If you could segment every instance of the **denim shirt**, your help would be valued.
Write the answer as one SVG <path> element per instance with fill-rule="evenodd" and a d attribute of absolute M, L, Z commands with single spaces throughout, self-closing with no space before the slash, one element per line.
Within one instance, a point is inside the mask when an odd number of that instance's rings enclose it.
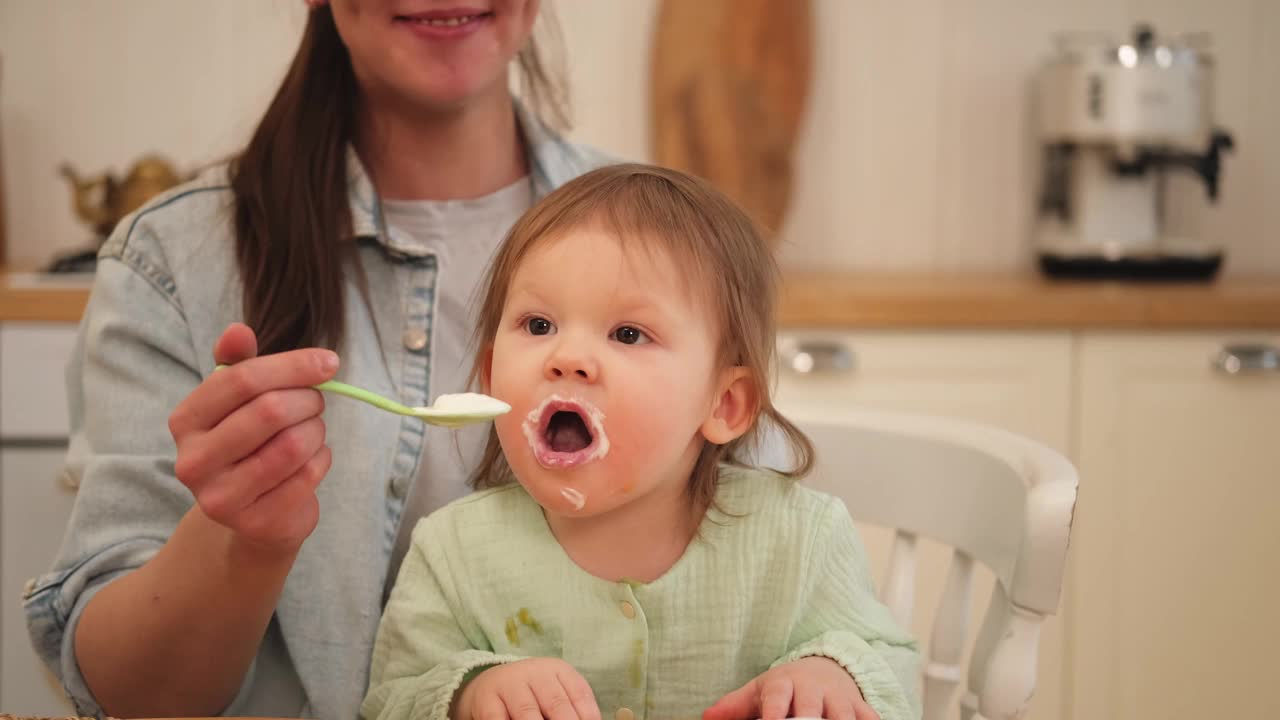
<path fill-rule="evenodd" d="M 146 563 L 161 548 L 195 500 L 174 474 L 175 448 L 167 427 L 169 413 L 214 369 L 212 346 L 228 324 L 242 319 L 241 284 L 235 259 L 231 195 L 224 166 L 159 197 L 122 221 L 104 245 L 67 378 L 72 429 L 66 468 L 80 479 L 80 490 L 53 571 L 29 583 L 23 603 L 34 648 L 62 682 L 81 715 L 102 715 L 79 670 L 74 651 L 74 632 L 85 605 L 108 582 Z M 323 413 L 334 461 L 317 493 L 321 509 L 318 526 L 304 544 L 287 579 L 264 643 L 236 698 L 224 712 L 243 715 L 280 714 L 279 706 L 268 702 L 276 685 L 302 691 L 295 712 L 324 720 L 356 719 L 366 686 L 370 655 L 382 605 L 384 584 L 407 493 L 422 461 L 425 425 L 353 402 L 330 402 Z M 370 296 L 366 305 L 352 277 L 346 291 L 346 339 L 338 350 L 343 361 L 337 378 L 411 405 L 427 405 L 440 266 L 434 254 L 407 236 L 384 229 L 376 194 L 354 151 L 347 154 L 351 215 Z M 601 154 L 560 140 L 517 104 L 535 198 L 608 160 Z"/>

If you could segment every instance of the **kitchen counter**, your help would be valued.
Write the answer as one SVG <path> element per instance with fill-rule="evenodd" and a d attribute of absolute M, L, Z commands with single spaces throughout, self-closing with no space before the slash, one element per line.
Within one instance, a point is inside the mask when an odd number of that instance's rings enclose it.
<path fill-rule="evenodd" d="M 1280 276 L 1226 278 L 1210 284 L 1170 284 L 1055 281 L 1031 273 L 987 275 L 967 274 L 808 272 L 785 273 L 778 319 L 783 327 L 913 329 L 1164 329 L 1239 328 L 1280 329 Z M 0 271 L 0 321 L 78 322 L 88 297 L 88 278 L 37 279 L 30 274 Z"/>
<path fill-rule="evenodd" d="M 992 274 L 860 273 L 815 271 L 785 273 L 779 317 L 781 327 L 911 329 L 1096 329 L 1167 330 L 1217 328 L 1280 329 L 1280 276 L 1225 278 L 1213 283 L 1135 283 L 1053 280 L 1031 273 Z"/>
<path fill-rule="evenodd" d="M 77 323 L 87 301 L 92 276 L 87 274 L 50 275 L 42 273 L 17 272 L 0 268 L 0 322 L 22 321 L 37 322 L 56 322 Z"/>

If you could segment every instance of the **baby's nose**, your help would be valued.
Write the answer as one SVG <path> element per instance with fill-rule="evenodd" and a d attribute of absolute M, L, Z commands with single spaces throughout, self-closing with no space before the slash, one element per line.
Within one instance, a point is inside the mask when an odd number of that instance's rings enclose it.
<path fill-rule="evenodd" d="M 574 377 L 590 382 L 594 382 L 598 379 L 599 371 L 598 365 L 587 353 L 563 346 L 549 358 L 546 365 L 545 374 L 549 380 L 566 377 Z"/>

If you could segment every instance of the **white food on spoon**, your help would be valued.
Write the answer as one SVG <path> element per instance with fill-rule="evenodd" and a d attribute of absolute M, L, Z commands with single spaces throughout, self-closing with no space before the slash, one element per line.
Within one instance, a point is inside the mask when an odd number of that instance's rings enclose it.
<path fill-rule="evenodd" d="M 510 410 L 510 406 L 506 403 L 484 394 L 468 393 L 445 394 L 437 397 L 431 406 L 422 406 L 414 408 L 415 411 L 438 414 L 459 415 L 500 415 Z"/>

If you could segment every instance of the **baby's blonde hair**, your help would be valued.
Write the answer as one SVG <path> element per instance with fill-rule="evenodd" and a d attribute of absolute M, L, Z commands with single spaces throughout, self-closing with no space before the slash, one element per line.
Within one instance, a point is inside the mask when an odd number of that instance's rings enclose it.
<path fill-rule="evenodd" d="M 599 227 L 615 236 L 624 248 L 667 252 L 683 274 L 682 280 L 713 314 L 718 333 L 717 369 L 744 366 L 757 391 L 758 403 L 750 429 L 741 437 L 723 445 L 704 443 L 690 478 L 689 492 L 693 501 L 709 507 L 714 498 L 720 462 L 747 468 L 746 453 L 759 445 L 761 416 L 768 419 L 785 435 L 795 466 L 782 473 L 798 480 L 812 467 L 813 449 L 809 439 L 773 406 L 772 395 L 776 334 L 774 319 L 778 270 L 769 247 L 760 230 L 742 210 L 709 183 L 674 170 L 641 164 L 620 164 L 597 169 L 572 180 L 542 199 L 514 225 L 489 267 L 478 319 L 473 381 L 479 376 L 498 331 L 509 287 L 521 263 L 534 248 L 580 227 Z M 513 480 L 495 431 L 491 432 L 482 460 L 472 479 L 473 488 L 493 487 Z"/>

